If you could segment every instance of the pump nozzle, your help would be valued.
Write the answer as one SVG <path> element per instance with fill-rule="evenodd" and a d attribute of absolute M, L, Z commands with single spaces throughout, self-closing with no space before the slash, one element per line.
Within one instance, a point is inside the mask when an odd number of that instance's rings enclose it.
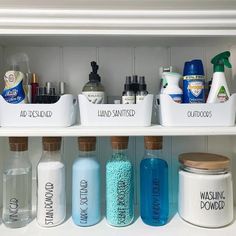
<path fill-rule="evenodd" d="M 89 80 L 91 81 L 100 82 L 100 80 L 101 80 L 99 75 L 97 73 L 99 67 L 95 61 L 92 61 L 91 63 L 92 71 L 89 75 Z"/>
<path fill-rule="evenodd" d="M 211 61 L 211 62 L 214 66 L 214 72 L 224 72 L 224 66 L 229 67 L 227 68 L 232 68 L 232 66 L 229 61 L 230 53 L 229 51 L 224 51 L 226 52 L 223 52 L 215 56 Z"/>

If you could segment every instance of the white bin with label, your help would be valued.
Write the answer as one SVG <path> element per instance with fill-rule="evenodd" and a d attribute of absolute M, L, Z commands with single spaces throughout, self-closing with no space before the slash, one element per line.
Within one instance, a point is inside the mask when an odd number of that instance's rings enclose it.
<path fill-rule="evenodd" d="M 229 100 L 223 103 L 207 103 L 185 104 L 181 104 L 174 102 L 170 96 L 166 94 L 160 94 L 160 105 L 158 106 L 159 112 L 160 124 L 164 126 L 224 126 L 235 126 L 236 98 L 236 94 L 232 94 L 229 99 Z"/>

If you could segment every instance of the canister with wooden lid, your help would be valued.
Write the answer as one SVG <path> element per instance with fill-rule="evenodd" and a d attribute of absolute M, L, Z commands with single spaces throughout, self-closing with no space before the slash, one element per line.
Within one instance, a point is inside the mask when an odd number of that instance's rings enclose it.
<path fill-rule="evenodd" d="M 179 156 L 179 161 L 181 165 L 179 172 L 179 183 L 178 206 L 178 211 L 181 218 L 188 222 L 199 226 L 213 228 L 222 227 L 231 223 L 233 219 L 233 201 L 232 178 L 230 171 L 230 161 L 228 157 L 215 154 L 205 153 L 184 153 Z"/>

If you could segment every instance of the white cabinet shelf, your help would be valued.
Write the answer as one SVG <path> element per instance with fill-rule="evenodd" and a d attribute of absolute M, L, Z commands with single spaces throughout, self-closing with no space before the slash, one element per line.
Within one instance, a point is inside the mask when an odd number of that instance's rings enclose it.
<path fill-rule="evenodd" d="M 62 236 L 66 235 L 75 236 L 79 235 L 88 236 L 94 235 L 98 236 L 111 235 L 130 236 L 136 234 L 140 235 L 157 236 L 155 235 L 170 236 L 181 236 L 187 234 L 193 236 L 221 236 L 222 234 L 230 236 L 234 236 L 236 229 L 236 222 L 226 227 L 218 229 L 207 229 L 194 226 L 185 222 L 176 214 L 167 225 L 160 227 L 154 227 L 148 226 L 143 223 L 139 217 L 134 223 L 127 227 L 117 228 L 107 225 L 105 218 L 98 224 L 94 226 L 90 227 L 79 227 L 73 224 L 71 217 L 64 224 L 51 228 L 43 228 L 38 225 L 35 220 L 27 226 L 23 228 L 15 229 L 17 230 L 7 228 L 2 225 L 0 227 L 1 235 L 13 236 L 24 235 L 42 235 L 45 233 L 51 236 Z"/>
<path fill-rule="evenodd" d="M 64 128 L 58 127 L 29 127 L 25 128 L 13 127 L 9 128 L 5 127 L 0 127 L 0 136 L 47 136 L 113 136 L 117 135 L 126 136 L 145 136 L 149 135 L 170 136 L 191 136 L 230 135 L 236 135 L 236 127 L 174 127 L 165 127 L 158 125 L 153 125 L 149 127 L 88 127 L 77 125 L 73 126 Z"/>

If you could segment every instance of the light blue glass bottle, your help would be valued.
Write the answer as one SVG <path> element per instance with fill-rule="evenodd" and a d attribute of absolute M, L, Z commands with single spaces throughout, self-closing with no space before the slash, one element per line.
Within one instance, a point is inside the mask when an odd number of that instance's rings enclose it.
<path fill-rule="evenodd" d="M 78 137 L 79 151 L 79 157 L 74 161 L 72 170 L 73 174 L 72 179 L 72 218 L 75 224 L 81 226 L 90 226 L 95 224 L 99 222 L 101 218 L 100 193 L 100 165 L 96 158 L 95 152 L 96 144 L 96 137 Z"/>
<path fill-rule="evenodd" d="M 165 160 L 161 159 L 162 155 L 162 137 L 153 137 L 145 137 L 145 142 L 146 152 L 144 158 L 140 164 L 140 205 L 141 217 L 144 223 L 153 226 L 160 226 L 166 224 L 168 220 L 169 210 L 168 187 L 168 165 Z"/>
<path fill-rule="evenodd" d="M 111 160 L 108 161 L 106 165 L 106 215 L 107 221 L 110 225 L 120 227 L 128 225 L 132 223 L 134 216 L 134 194 L 133 171 L 133 167 L 131 162 L 128 158 L 127 153 L 128 141 L 128 137 L 112 137 L 111 139 L 113 151 Z"/>

